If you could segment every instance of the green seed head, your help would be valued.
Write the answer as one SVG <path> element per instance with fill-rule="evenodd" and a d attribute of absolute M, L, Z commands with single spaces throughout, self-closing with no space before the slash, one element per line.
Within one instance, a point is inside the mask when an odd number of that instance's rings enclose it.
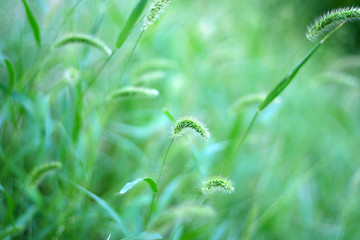
<path fill-rule="evenodd" d="M 345 8 L 333 10 L 325 14 L 316 20 L 315 21 L 312 25 L 308 27 L 308 30 L 306 35 L 309 40 L 315 40 L 319 37 L 332 30 L 344 22 L 349 21 L 355 21 L 359 20 L 360 16 L 360 9 L 357 7 L 352 7 L 350 8 Z"/>
<path fill-rule="evenodd" d="M 150 6 L 150 8 L 147 15 L 145 17 L 144 22 L 143 31 L 145 30 L 151 25 L 159 18 L 160 14 L 160 13 L 165 11 L 165 9 L 170 2 L 170 0 L 155 0 Z"/>
<path fill-rule="evenodd" d="M 233 192 L 234 191 L 234 187 L 232 181 L 224 177 L 220 176 L 213 176 L 204 181 L 202 185 L 201 190 L 204 195 L 211 195 L 215 193 L 215 192 L 219 192 L 229 194 Z"/>
<path fill-rule="evenodd" d="M 81 43 L 89 45 L 97 48 L 101 50 L 107 54 L 107 55 L 111 55 L 112 54 L 112 50 L 102 41 L 101 40 L 90 35 L 88 35 L 80 33 L 72 33 L 74 34 L 69 34 L 65 36 L 58 41 L 54 43 L 53 48 L 57 48 L 62 47 L 69 44 L 76 43 Z"/>
<path fill-rule="evenodd" d="M 159 93 L 156 89 L 139 87 L 133 87 L 129 86 L 131 87 L 125 87 L 114 91 L 108 98 L 108 100 L 118 99 L 127 98 L 142 97 L 146 97 L 151 98 L 156 97 L 160 94 Z"/>
<path fill-rule="evenodd" d="M 53 170 L 61 169 L 62 165 L 60 162 L 52 162 L 50 163 L 46 163 L 35 168 L 30 175 L 29 186 L 32 187 L 36 186 L 41 180 L 42 178 Z"/>
<path fill-rule="evenodd" d="M 173 127 L 172 132 L 172 136 L 174 137 L 178 137 L 182 135 L 183 131 L 187 129 L 191 129 L 198 133 L 202 138 L 207 139 L 209 138 L 210 134 L 202 122 L 198 121 L 197 119 L 193 117 L 187 116 L 188 117 L 183 117 L 176 120 Z"/>

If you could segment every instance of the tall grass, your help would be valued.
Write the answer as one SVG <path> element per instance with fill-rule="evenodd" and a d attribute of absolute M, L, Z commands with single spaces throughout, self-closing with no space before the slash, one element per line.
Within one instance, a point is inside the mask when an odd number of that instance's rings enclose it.
<path fill-rule="evenodd" d="M 106 1 L 83 0 L 75 1 L 6 1 L 2 3 L 0 22 L 0 174 L 0 239 L 293 239 L 357 239 L 360 235 L 357 225 L 358 207 L 358 179 L 359 107 L 357 56 L 345 59 L 347 39 L 356 35 L 348 22 L 357 20 L 358 8 L 354 7 L 331 11 L 318 19 L 308 29 L 307 37 L 315 40 L 322 36 L 317 43 L 303 42 L 305 26 L 316 14 L 309 10 L 316 9 L 310 3 L 281 1 L 273 2 L 255 1 L 250 4 L 233 0 L 225 2 L 169 1 L 164 0 Z M 270 86 L 277 75 L 284 76 L 274 87 Z"/>

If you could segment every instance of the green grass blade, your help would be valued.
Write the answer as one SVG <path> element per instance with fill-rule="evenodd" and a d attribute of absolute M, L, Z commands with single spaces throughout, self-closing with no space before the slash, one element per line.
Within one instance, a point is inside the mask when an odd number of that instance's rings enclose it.
<path fill-rule="evenodd" d="M 297 73 L 323 43 L 333 34 L 346 23 L 346 21 L 339 24 L 326 35 L 322 38 L 322 40 L 315 45 L 308 53 L 295 67 L 288 75 L 279 82 L 267 96 L 263 102 L 259 105 L 258 110 L 259 111 L 263 110 L 265 108 L 284 90 L 296 75 Z"/>
<path fill-rule="evenodd" d="M 12 223 L 14 224 L 14 214 L 13 216 L 14 210 L 14 205 L 13 201 L 11 197 L 8 193 L 3 187 L 4 186 L 0 185 L 0 192 L 1 190 L 4 194 L 7 202 L 8 210 L 8 215 L 10 218 Z"/>
<path fill-rule="evenodd" d="M 119 193 L 120 194 L 124 194 L 135 186 L 140 182 L 143 181 L 147 182 L 149 186 L 152 190 L 154 193 L 158 192 L 158 188 L 156 183 L 153 179 L 149 178 L 137 178 L 137 179 L 131 182 L 126 183 Z"/>
<path fill-rule="evenodd" d="M 9 91 L 10 95 L 13 88 L 15 81 L 15 70 L 12 63 L 7 59 L 4 59 L 5 64 L 7 68 L 9 76 Z"/>
<path fill-rule="evenodd" d="M 112 50 L 101 40 L 90 35 L 78 33 L 74 33 L 76 34 L 70 34 L 62 38 L 54 44 L 54 48 L 57 48 L 62 47 L 68 44 L 77 43 L 81 43 L 86 44 L 90 46 L 95 47 L 101 50 L 108 55 L 112 55 Z"/>
<path fill-rule="evenodd" d="M 162 110 L 165 115 L 173 122 L 177 121 L 176 120 L 168 110 L 167 108 L 163 108 L 163 110 Z"/>
<path fill-rule="evenodd" d="M 37 212 L 37 208 L 33 206 L 28 208 L 27 208 L 26 212 L 18 218 L 15 224 L 16 225 L 8 226 L 7 228 L 3 229 L 0 230 L 0 239 L 4 239 L 9 236 L 14 236 L 17 234 L 18 234 L 23 231 L 25 227 L 33 217 L 36 212 Z"/>
<path fill-rule="evenodd" d="M 120 33 L 117 40 L 116 47 L 116 48 L 120 48 L 126 40 L 130 34 L 132 29 L 133 29 L 138 20 L 146 5 L 148 0 L 140 0 L 136 7 L 135 8 L 132 12 L 126 23 L 124 27 Z"/>
<path fill-rule="evenodd" d="M 158 240 L 163 239 L 163 237 L 157 233 L 147 232 L 142 232 L 125 238 L 120 239 L 122 240 Z"/>
<path fill-rule="evenodd" d="M 41 38 L 40 29 L 36 20 L 29 6 L 26 1 L 27 0 L 22 0 L 23 4 L 24 5 L 27 17 L 28 20 L 32 29 L 34 37 L 36 41 L 38 46 L 42 45 L 41 44 Z"/>
<path fill-rule="evenodd" d="M 24 228 L 23 226 L 10 226 L 6 228 L 5 229 L 0 231 L 0 239 L 4 239 L 9 236 L 13 236 L 21 232 Z"/>
<path fill-rule="evenodd" d="M 261 103 L 258 108 L 259 112 L 260 111 L 267 107 L 282 91 L 286 88 L 306 62 L 307 62 L 320 46 L 321 46 L 322 42 L 320 42 L 314 46 L 310 51 L 295 67 L 287 76 L 280 81 L 266 97 Z"/>
<path fill-rule="evenodd" d="M 108 212 L 113 219 L 117 222 L 120 227 L 121 231 L 126 235 L 128 235 L 128 232 L 123 223 L 120 217 L 112 207 L 104 200 L 93 193 L 84 188 L 79 185 L 75 183 L 73 183 L 77 188 L 86 194 L 94 200 L 104 209 Z"/>

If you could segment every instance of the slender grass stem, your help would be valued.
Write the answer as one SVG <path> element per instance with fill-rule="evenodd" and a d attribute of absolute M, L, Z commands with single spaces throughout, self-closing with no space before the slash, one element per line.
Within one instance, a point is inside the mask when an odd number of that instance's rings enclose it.
<path fill-rule="evenodd" d="M 289 84 L 303 66 L 312 56 L 324 42 L 342 26 L 347 22 L 345 20 L 332 30 L 319 41 L 307 54 L 294 68 L 288 75 L 284 78 L 272 89 L 264 100 L 264 101 L 260 103 L 258 109 L 249 125 L 246 130 L 234 152 L 232 156 L 226 172 L 227 176 L 232 168 L 232 166 L 235 158 L 237 154 L 248 135 L 259 113 L 269 105 Z"/>
<path fill-rule="evenodd" d="M 154 210 L 154 206 L 156 206 L 157 199 L 157 193 L 154 192 L 153 195 L 152 199 L 148 216 L 145 221 L 145 230 L 148 226 L 149 221 L 150 222 L 152 214 Z M 159 187 L 159 183 L 162 175 L 163 169 L 165 165 L 167 158 L 169 152 L 173 142 L 174 138 L 172 138 L 170 142 L 163 160 L 161 168 L 158 175 L 156 183 L 157 183 Z"/>
<path fill-rule="evenodd" d="M 117 88 L 119 88 L 121 84 L 123 77 L 127 68 L 131 61 L 133 55 L 138 44 L 139 43 L 142 36 L 144 32 L 145 31 L 141 31 L 141 32 L 136 42 L 133 47 L 127 60 L 124 66 L 120 75 L 119 81 L 116 87 Z"/>
<path fill-rule="evenodd" d="M 245 132 L 241 138 L 238 145 L 237 146 L 231 158 L 230 162 L 226 171 L 226 175 L 228 175 L 232 168 L 233 163 L 236 156 L 241 147 L 248 135 L 255 122 L 260 111 L 258 109 L 254 115 L 252 119 Z"/>
<path fill-rule="evenodd" d="M 161 168 L 159 174 L 157 178 L 157 183 L 158 185 L 162 174 L 163 169 L 167 159 L 168 154 L 174 139 L 172 138 L 167 149 L 165 156 L 163 160 Z"/>

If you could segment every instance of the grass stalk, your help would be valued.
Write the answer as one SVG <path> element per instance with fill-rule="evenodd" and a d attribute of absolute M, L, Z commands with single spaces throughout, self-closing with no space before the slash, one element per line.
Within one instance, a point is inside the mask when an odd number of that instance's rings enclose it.
<path fill-rule="evenodd" d="M 258 109 L 240 140 L 238 145 L 235 150 L 230 160 L 229 165 L 225 173 L 228 174 L 232 168 L 233 163 L 236 156 L 238 152 L 243 144 L 256 120 L 260 112 L 266 108 L 290 83 L 294 78 L 298 72 L 304 65 L 308 61 L 324 42 L 342 26 L 347 22 L 345 20 L 333 29 L 318 42 L 307 54 L 293 69 L 290 73 L 279 82 L 268 94 L 266 98 L 262 101 L 258 107 Z"/>
<path fill-rule="evenodd" d="M 156 205 L 157 199 L 158 199 L 156 191 L 155 193 L 154 191 L 152 199 L 148 216 L 145 221 L 145 229 L 147 228 L 149 223 L 151 219 L 152 214 Z M 170 142 L 164 157 L 161 168 L 160 169 L 156 182 L 158 185 L 159 187 L 160 180 L 162 175 L 163 169 L 165 165 L 167 158 L 169 152 L 173 142 L 174 138 L 172 138 Z"/>

